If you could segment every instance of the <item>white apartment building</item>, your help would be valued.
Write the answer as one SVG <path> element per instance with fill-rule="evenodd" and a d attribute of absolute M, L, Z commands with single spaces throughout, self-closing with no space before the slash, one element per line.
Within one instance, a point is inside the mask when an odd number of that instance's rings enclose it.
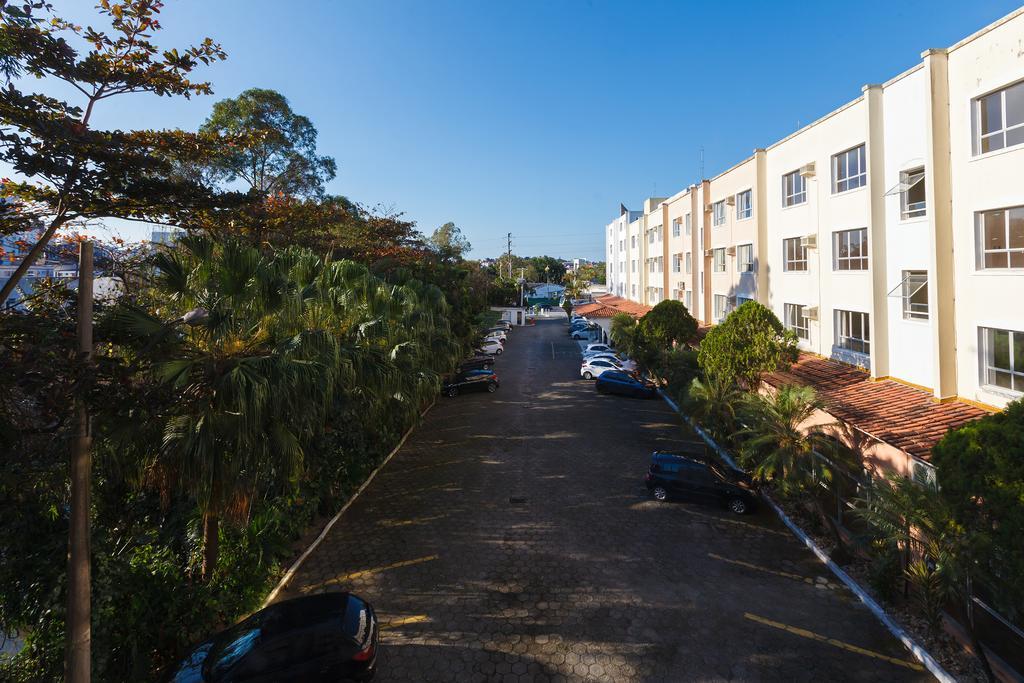
<path fill-rule="evenodd" d="M 665 298 L 681 299 L 697 319 L 713 325 L 749 298 L 765 303 L 798 336 L 803 351 L 867 369 L 875 380 L 888 378 L 927 391 L 938 401 L 957 399 L 997 409 L 1024 393 L 1024 152 L 1024 7 L 950 47 L 925 51 L 920 63 L 880 85 L 866 85 L 858 97 L 720 174 L 664 199 L 647 199 L 640 217 L 629 211 L 618 219 L 641 244 L 632 252 L 632 238 L 620 247 L 616 221 L 608 227 L 607 246 L 627 268 L 638 258 L 637 269 L 609 271 L 610 292 L 652 307 Z"/>

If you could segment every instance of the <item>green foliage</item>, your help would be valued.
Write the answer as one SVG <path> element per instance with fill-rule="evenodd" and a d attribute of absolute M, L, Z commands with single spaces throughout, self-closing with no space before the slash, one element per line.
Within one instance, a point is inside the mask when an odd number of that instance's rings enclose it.
<path fill-rule="evenodd" d="M 317 131 L 309 119 L 294 112 L 285 97 L 273 89 L 250 88 L 237 97 L 216 102 L 211 114 L 201 128 L 201 132 L 236 138 L 242 142 L 222 149 L 207 167 L 217 178 L 230 182 L 241 180 L 262 196 L 278 195 L 308 197 L 322 197 L 325 183 L 333 179 L 336 173 L 336 164 L 333 158 L 316 154 Z"/>
<path fill-rule="evenodd" d="M 655 345 L 660 350 L 670 348 L 676 344 L 687 343 L 693 339 L 699 325 L 682 302 L 675 300 L 664 300 L 656 305 L 640 319 L 639 323 L 643 336 L 648 344 Z"/>
<path fill-rule="evenodd" d="M 795 361 L 797 350 L 797 337 L 785 328 L 772 311 L 758 302 L 751 301 L 745 303 L 729 314 L 723 322 L 710 330 L 700 344 L 699 362 L 704 374 L 719 376 L 729 381 L 741 381 L 751 388 L 756 386 L 762 374 L 775 371 Z"/>
<path fill-rule="evenodd" d="M 901 572 L 901 555 L 898 546 L 892 541 L 885 539 L 876 539 L 870 543 L 870 557 L 867 575 L 868 582 L 872 589 L 884 600 L 892 601 L 897 596 L 897 580 Z"/>
<path fill-rule="evenodd" d="M 974 534 L 983 533 L 993 546 L 990 554 L 978 558 L 985 572 L 994 583 L 992 587 L 993 599 L 1004 613 L 1015 619 L 1024 612 L 1024 545 L 1020 542 L 1024 534 L 1024 400 L 1018 400 L 1011 403 L 1002 411 L 950 431 L 933 449 L 932 460 L 937 469 L 941 495 L 950 505 L 952 518 Z"/>
<path fill-rule="evenodd" d="M 729 382 L 714 376 L 703 378 L 695 378 L 691 381 L 683 403 L 683 410 L 723 443 L 728 443 L 736 430 L 737 409 L 744 395 L 733 382 Z"/>
<path fill-rule="evenodd" d="M 681 399 L 685 399 L 686 394 L 692 382 L 699 374 L 699 366 L 697 360 L 697 351 L 687 348 L 675 348 L 666 351 L 662 351 L 656 363 L 658 375 L 667 385 L 671 394 Z"/>
<path fill-rule="evenodd" d="M 438 228 L 433 232 L 428 241 L 430 246 L 436 251 L 441 259 L 447 261 L 460 259 L 472 248 L 470 243 L 463 235 L 461 230 L 452 222 L 448 222 Z"/>

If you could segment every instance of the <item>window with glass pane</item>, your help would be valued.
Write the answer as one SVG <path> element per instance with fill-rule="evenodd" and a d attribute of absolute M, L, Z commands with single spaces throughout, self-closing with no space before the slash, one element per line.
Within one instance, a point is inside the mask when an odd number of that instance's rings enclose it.
<path fill-rule="evenodd" d="M 1024 392 L 1024 332 L 989 328 L 982 328 L 982 357 L 983 382 L 987 385 L 1016 392 Z"/>
<path fill-rule="evenodd" d="M 868 270 L 868 256 L 867 233 L 866 228 L 834 232 L 833 251 L 834 270 L 840 271 L 859 270 Z"/>
<path fill-rule="evenodd" d="M 974 128 L 974 151 L 975 155 L 995 151 L 1024 143 L 1024 81 L 974 100 L 973 124 Z"/>
<path fill-rule="evenodd" d="M 801 237 L 783 239 L 784 245 L 784 271 L 807 271 L 807 248 L 801 244 Z"/>
<path fill-rule="evenodd" d="M 714 272 L 723 272 L 726 270 L 725 263 L 725 248 L 717 248 L 713 250 L 713 268 Z"/>
<path fill-rule="evenodd" d="M 750 218 L 752 215 L 752 190 L 747 190 L 737 194 L 735 198 L 737 219 L 741 219 Z"/>
<path fill-rule="evenodd" d="M 682 258 L 680 254 L 674 254 L 672 262 L 672 270 L 676 273 L 681 272 L 681 262 Z"/>
<path fill-rule="evenodd" d="M 924 174 L 924 167 L 900 172 L 901 219 L 907 219 L 921 217 L 926 215 L 926 204 Z"/>
<path fill-rule="evenodd" d="M 716 322 L 721 322 L 726 315 L 728 303 L 727 296 L 716 294 L 714 296 L 714 318 Z"/>
<path fill-rule="evenodd" d="M 978 264 L 979 269 L 995 269 L 1024 268 L 1024 206 L 1007 208 L 976 213 Z"/>
<path fill-rule="evenodd" d="M 688 310 L 691 309 L 692 303 L 692 292 L 688 290 L 684 292 L 684 304 Z"/>
<path fill-rule="evenodd" d="M 866 158 L 865 147 L 863 144 L 848 150 L 832 156 L 832 194 L 843 192 L 861 187 L 866 184 Z"/>
<path fill-rule="evenodd" d="M 836 345 L 837 347 L 858 353 L 870 354 L 869 317 L 867 313 L 853 311 L 835 310 Z"/>
<path fill-rule="evenodd" d="M 691 274 L 692 270 L 692 257 L 691 252 L 685 252 L 685 270 L 686 274 Z"/>
<path fill-rule="evenodd" d="M 929 318 L 928 297 L 928 284 L 927 271 L 903 271 L 902 290 L 902 307 L 904 319 L 919 320 L 925 320 Z"/>
<path fill-rule="evenodd" d="M 673 219 L 672 224 L 672 237 L 680 237 L 680 219 Z"/>
<path fill-rule="evenodd" d="M 712 207 L 713 217 L 713 226 L 718 226 L 725 223 L 725 202 L 724 200 L 713 203 Z"/>
<path fill-rule="evenodd" d="M 752 244 L 746 244 L 737 246 L 737 270 L 740 272 L 753 272 L 754 268 L 753 257 L 753 249 Z"/>
<path fill-rule="evenodd" d="M 809 340 L 809 322 L 803 313 L 804 309 L 803 305 L 786 303 L 784 306 L 784 324 L 786 328 L 793 331 L 799 338 Z"/>
<path fill-rule="evenodd" d="M 799 171 L 794 171 L 787 174 L 782 177 L 782 184 L 783 206 L 786 207 L 806 202 L 806 181 L 804 177 L 800 175 Z"/>
<path fill-rule="evenodd" d="M 686 237 L 691 235 L 691 214 L 687 213 L 684 217 L 685 233 Z"/>

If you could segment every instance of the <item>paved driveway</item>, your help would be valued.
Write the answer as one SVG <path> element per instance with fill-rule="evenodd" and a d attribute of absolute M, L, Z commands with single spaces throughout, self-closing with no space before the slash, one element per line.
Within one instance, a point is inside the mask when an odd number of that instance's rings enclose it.
<path fill-rule="evenodd" d="M 741 519 L 717 508 L 687 504 L 659 504 L 649 500 L 642 480 L 650 450 L 672 446 L 679 434 L 676 417 L 659 401 L 641 401 L 596 395 L 592 384 L 579 379 L 578 346 L 567 338 L 564 321 L 541 321 L 536 327 L 514 329 L 496 369 L 503 385 L 498 392 L 440 399 L 425 421 L 303 565 L 281 598 L 322 590 L 353 590 L 373 602 L 384 625 L 379 679 L 387 681 L 469 680 L 750 681 L 921 681 L 929 678 L 885 629 L 767 512 Z"/>

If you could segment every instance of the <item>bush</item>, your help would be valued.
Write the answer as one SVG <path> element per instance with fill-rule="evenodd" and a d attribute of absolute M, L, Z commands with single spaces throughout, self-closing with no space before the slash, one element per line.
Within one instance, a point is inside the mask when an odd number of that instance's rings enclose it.
<path fill-rule="evenodd" d="M 734 311 L 720 324 L 711 329 L 701 343 L 698 358 L 701 369 L 707 375 L 714 375 L 726 381 L 741 381 L 751 388 L 756 386 L 762 374 L 778 370 L 795 361 L 797 353 L 797 340 L 795 334 L 785 328 L 772 311 L 758 302 L 751 301 L 743 304 Z"/>

